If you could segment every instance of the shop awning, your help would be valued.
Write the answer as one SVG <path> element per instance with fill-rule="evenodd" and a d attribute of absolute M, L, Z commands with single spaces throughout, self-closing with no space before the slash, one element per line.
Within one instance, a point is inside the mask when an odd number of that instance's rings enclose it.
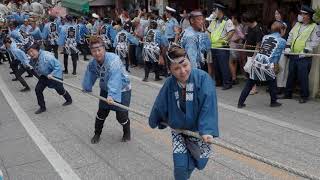
<path fill-rule="evenodd" d="M 66 8 L 70 9 L 77 12 L 84 13 L 89 13 L 89 1 L 87 0 L 62 0 L 62 6 Z"/>

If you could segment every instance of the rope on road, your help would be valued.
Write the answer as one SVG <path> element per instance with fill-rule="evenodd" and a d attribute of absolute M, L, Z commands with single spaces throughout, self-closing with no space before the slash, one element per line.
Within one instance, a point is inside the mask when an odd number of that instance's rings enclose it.
<path fill-rule="evenodd" d="M 245 49 L 229 48 L 212 48 L 210 49 L 221 50 L 232 51 L 247 52 L 251 52 L 255 53 L 260 51 L 257 50 L 251 50 Z M 294 55 L 296 56 L 303 55 L 307 57 L 312 56 L 320 56 L 320 54 L 308 53 L 288 53 L 282 52 L 282 54 L 287 55 Z"/>
<path fill-rule="evenodd" d="M 269 165 L 286 171 L 299 176 L 302 177 L 313 180 L 320 180 L 320 177 L 317 177 L 313 175 L 311 175 L 303 171 L 298 170 L 287 166 L 272 160 L 268 159 L 256 154 L 231 145 L 224 142 L 218 139 L 213 139 L 213 141 L 208 143 L 216 145 L 223 148 L 245 156 L 259 161 Z M 89 94 L 91 96 L 108 103 L 106 98 L 102 97 L 103 96 L 96 95 L 90 92 L 84 92 L 81 88 L 69 83 L 63 81 L 54 77 L 50 77 L 50 80 L 51 79 L 64 84 L 77 90 L 85 94 Z M 114 103 L 110 104 L 121 108 L 139 115 L 146 118 L 150 117 L 144 113 L 139 111 L 123 105 L 116 102 L 112 102 Z M 191 131 L 187 130 L 173 129 L 174 131 L 190 136 L 200 139 L 202 139 L 202 137 L 198 133 Z M 162 123 L 163 125 L 168 126 L 168 124 L 164 123 Z"/>

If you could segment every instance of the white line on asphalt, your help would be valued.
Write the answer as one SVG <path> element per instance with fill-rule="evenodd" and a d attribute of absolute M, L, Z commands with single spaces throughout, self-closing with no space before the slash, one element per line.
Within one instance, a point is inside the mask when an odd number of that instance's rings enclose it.
<path fill-rule="evenodd" d="M 281 126 L 282 127 L 286 128 L 305 134 L 319 138 L 320 138 L 320 132 L 305 128 L 289 123 L 271 118 L 267 116 L 250 111 L 241 109 L 239 109 L 236 107 L 226 104 L 219 102 L 218 101 L 218 106 L 219 106 L 225 109 L 232 111 L 249 116 L 266 122 Z M 151 82 L 145 82 L 141 81 L 142 79 L 136 76 L 130 75 L 129 76 L 129 77 L 140 82 L 144 84 L 153 86 L 157 88 L 161 88 L 163 86 L 162 85 L 157 83 Z"/>
<path fill-rule="evenodd" d="M 31 120 L 29 117 L 16 100 L 9 90 L 1 77 L 0 78 L 0 89 L 2 92 L 8 103 L 18 118 L 19 120 L 26 130 L 35 143 L 54 168 L 59 175 L 63 180 L 80 180 L 80 179 L 77 174 L 73 171 L 69 164 L 60 156 L 54 148 L 48 141 Z"/>

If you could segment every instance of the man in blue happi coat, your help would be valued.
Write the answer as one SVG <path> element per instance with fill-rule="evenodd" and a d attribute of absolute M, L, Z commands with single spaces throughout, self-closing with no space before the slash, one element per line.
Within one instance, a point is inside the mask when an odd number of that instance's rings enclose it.
<path fill-rule="evenodd" d="M 204 54 L 209 50 L 210 50 L 211 43 L 209 37 L 204 31 L 204 19 L 203 14 L 199 11 L 192 11 L 190 14 L 190 27 L 186 28 L 182 36 L 181 41 L 181 45 L 185 50 L 191 62 L 192 68 L 201 68 L 201 65 L 204 65 Z"/>
<path fill-rule="evenodd" d="M 64 88 L 63 84 L 52 79 L 52 77 L 63 80 L 62 67 L 58 59 L 55 58 L 53 54 L 47 51 L 41 50 L 39 44 L 34 44 L 30 45 L 28 44 L 26 48 L 28 54 L 31 58 L 30 64 L 39 77 L 38 83 L 35 88 L 38 104 L 41 107 L 34 114 L 39 114 L 45 112 L 46 108 L 44 99 L 43 92 L 46 87 L 55 89 L 58 94 L 64 97 L 66 101 L 62 104 L 65 106 L 72 104 L 72 99 L 69 93 Z"/>
<path fill-rule="evenodd" d="M 79 53 L 78 44 L 80 40 L 80 34 L 77 26 L 74 22 L 73 17 L 67 14 L 66 18 L 66 22 L 61 28 L 60 33 L 59 31 L 58 44 L 59 46 L 63 46 L 64 62 L 64 73 L 68 75 L 68 57 L 71 56 L 73 68 L 73 70 L 72 74 L 76 76 L 77 62 L 79 58 L 78 53 Z"/>

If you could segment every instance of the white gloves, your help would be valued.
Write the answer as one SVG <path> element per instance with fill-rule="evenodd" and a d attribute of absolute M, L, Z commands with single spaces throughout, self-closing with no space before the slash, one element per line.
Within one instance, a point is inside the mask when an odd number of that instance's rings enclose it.
<path fill-rule="evenodd" d="M 291 52 L 291 48 L 285 48 L 284 52 L 286 53 L 290 53 Z"/>

